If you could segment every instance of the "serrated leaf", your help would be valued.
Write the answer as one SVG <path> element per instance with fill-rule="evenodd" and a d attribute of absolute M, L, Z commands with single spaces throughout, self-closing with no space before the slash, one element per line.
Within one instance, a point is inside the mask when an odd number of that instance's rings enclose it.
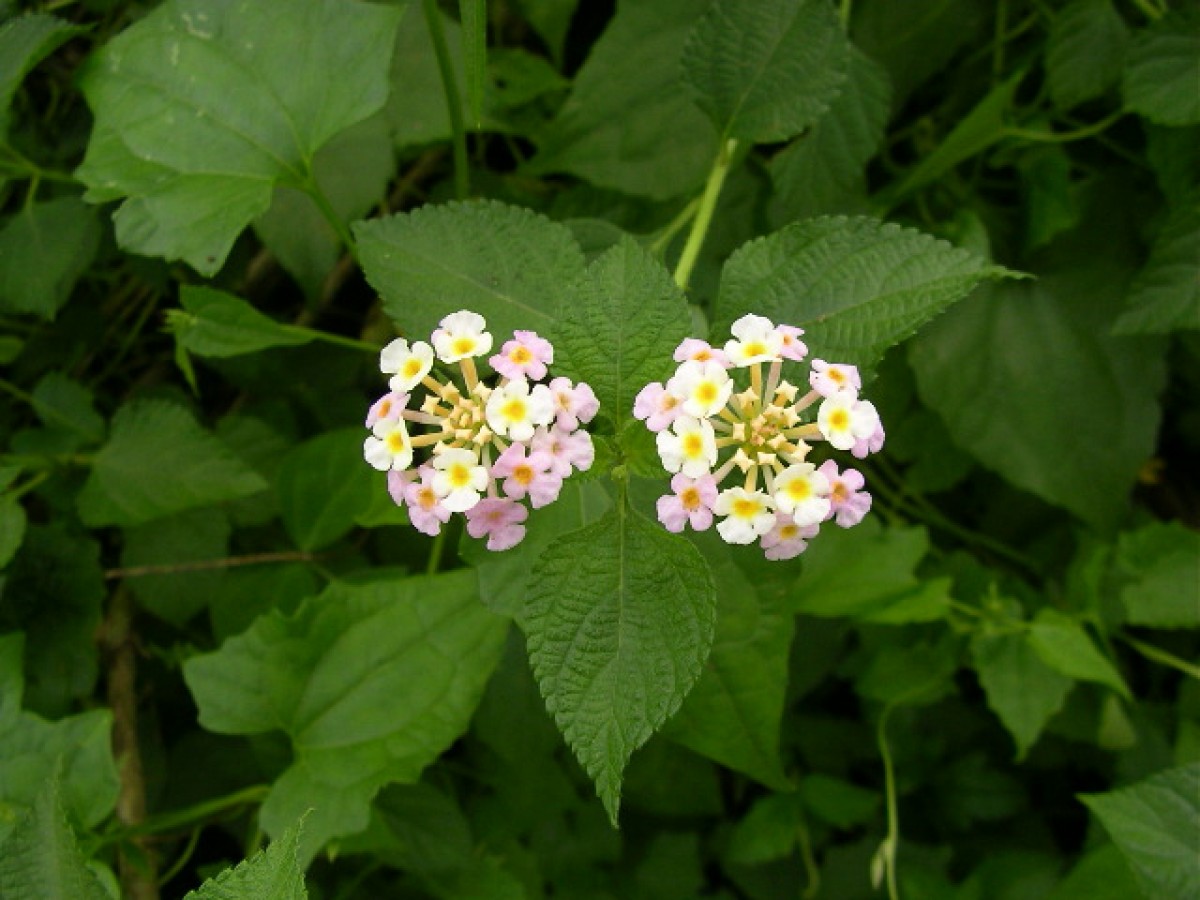
<path fill-rule="evenodd" d="M 1126 858 L 1146 896 L 1162 900 L 1189 900 L 1200 894 L 1200 868 L 1196 864 L 1196 851 L 1200 844 L 1200 762 L 1168 770 L 1129 787 L 1103 794 L 1081 795 L 1080 799 L 1100 820 Z"/>
<path fill-rule="evenodd" d="M 115 217 L 118 242 L 132 252 L 184 260 L 209 277 L 221 268 L 235 239 L 250 221 L 267 210 L 276 183 L 306 188 L 311 182 L 314 153 L 338 133 L 381 109 L 388 95 L 388 71 L 400 10 L 345 0 L 294 0 L 248 3 L 231 0 L 171 0 L 123 32 L 100 52 L 81 84 L 97 122 L 79 177 L 89 186 L 88 200 L 126 199 Z"/>
<path fill-rule="evenodd" d="M 170 402 L 155 400 L 134 400 L 119 409 L 112 420 L 110 438 L 94 459 L 91 473 L 77 499 L 80 516 L 88 526 L 118 525 L 135 526 L 173 513 L 248 496 L 266 488 L 266 481 L 242 462 L 217 438 L 199 426 L 185 409 Z"/>
<path fill-rule="evenodd" d="M 200 286 L 183 285 L 180 290 L 182 312 L 173 311 L 168 314 L 171 329 L 185 348 L 198 356 L 220 358 L 247 354 L 274 347 L 301 345 L 310 341 L 311 337 L 261 313 L 243 299 L 216 289 Z"/>
<path fill-rule="evenodd" d="M 754 582 L 734 564 L 728 547 L 711 535 L 697 536 L 697 543 L 711 567 L 717 591 L 717 626 L 711 651 L 700 679 L 664 731 L 670 738 L 696 752 L 779 791 L 791 789 L 791 782 L 783 769 L 779 751 L 780 724 L 783 714 L 794 619 L 758 595 Z"/>
<path fill-rule="evenodd" d="M 283 523 L 296 546 L 303 550 L 313 551 L 329 545 L 351 530 L 362 513 L 369 508 L 375 492 L 387 492 L 384 480 L 364 463 L 361 450 L 365 432 L 360 429 L 342 429 L 318 436 L 292 449 L 281 461 L 276 483 Z"/>
<path fill-rule="evenodd" d="M 0 840 L 0 896 L 7 900 L 110 900 L 109 895 L 88 866 L 75 834 L 69 823 L 60 795 L 60 777 L 57 770 L 44 782 L 33 806 L 16 825 L 7 840 Z"/>
<path fill-rule="evenodd" d="M 0 497 L 0 568 L 7 566 L 19 548 L 24 538 L 27 519 L 23 508 L 19 502 L 9 497 Z"/>
<path fill-rule="evenodd" d="M 741 247 L 725 264 L 715 309 L 713 335 L 724 335 L 730 322 L 747 313 L 763 315 L 776 322 L 803 327 L 811 356 L 868 367 L 876 363 L 886 349 L 910 336 L 923 324 L 971 291 L 981 281 L 1013 275 L 1010 271 L 920 232 L 866 217 L 831 217 L 799 222 Z"/>
<path fill-rule="evenodd" d="M 1045 662 L 1025 635 L 1008 633 L 992 634 L 980 632 L 971 641 L 972 662 L 991 708 L 1014 739 L 1017 759 L 1021 760 L 1037 740 L 1049 719 L 1061 709 L 1074 682 Z"/>
<path fill-rule="evenodd" d="M 825 113 L 811 129 L 771 159 L 769 167 L 774 190 L 769 202 L 772 219 L 779 224 L 825 214 L 861 211 L 853 207 L 865 206 L 865 166 L 879 145 L 890 113 L 891 90 L 887 72 L 856 49 L 851 48 L 846 82 Z"/>
<path fill-rule="evenodd" d="M 100 229 L 94 213 L 76 197 L 69 196 L 28 206 L 5 222 L 0 231 L 0 310 L 12 313 L 29 313 L 51 320 L 67 301 L 78 279 L 89 267 L 99 245 Z"/>
<path fill-rule="evenodd" d="M 33 406 L 39 417 L 47 427 L 71 430 L 89 442 L 103 440 L 105 425 L 103 418 L 94 409 L 92 392 L 63 373 L 52 371 L 44 375 L 32 392 Z"/>
<path fill-rule="evenodd" d="M 1169 13 L 1149 26 L 1134 33 L 1126 55 L 1122 86 L 1126 108 L 1160 125 L 1183 126 L 1200 123 L 1200 91 L 1196 88 L 1200 73 L 1200 9 L 1190 5 Z"/>
<path fill-rule="evenodd" d="M 683 52 L 683 82 L 725 137 L 762 143 L 789 139 L 815 123 L 829 107 L 846 78 L 850 46 L 832 6 L 822 0 L 761 0 L 752 4 L 739 0 L 715 0 L 692 30 Z"/>
<path fill-rule="evenodd" d="M 220 560 L 228 555 L 231 526 L 225 514 L 217 508 L 193 510 L 147 523 L 126 530 L 122 558 L 123 567 L 184 565 L 189 562 Z M 173 625 L 181 627 L 221 592 L 225 573 L 220 567 L 207 570 L 141 575 L 126 579 L 140 606 Z"/>
<path fill-rule="evenodd" d="M 1106 844 L 1088 853 L 1080 860 L 1046 898 L 1046 900 L 1131 900 L 1135 898 L 1144 897 L 1124 856 L 1114 844 Z"/>
<path fill-rule="evenodd" d="M 1120 674 L 1109 660 L 1103 655 L 1078 621 L 1053 609 L 1046 608 L 1039 611 L 1032 623 L 1028 635 L 1028 641 L 1040 658 L 1050 667 L 1071 678 L 1102 684 L 1111 688 L 1128 700 L 1131 695 Z"/>
<path fill-rule="evenodd" d="M 703 557 L 689 543 L 658 528 L 632 510 L 624 507 L 610 511 L 601 521 L 552 542 L 534 568 L 523 624 L 527 636 L 530 660 L 546 704 L 573 751 L 593 780 L 614 826 L 617 820 L 623 771 L 630 757 L 678 708 L 699 677 L 713 640 L 716 613 L 713 581 Z"/>
<path fill-rule="evenodd" d="M 41 13 L 29 13 L 0 23 L 0 140 L 6 136 L 9 123 L 9 108 L 15 93 L 25 75 L 66 41 L 86 30 L 50 15 Z"/>
<path fill-rule="evenodd" d="M 308 893 L 305 885 L 304 872 L 299 860 L 300 839 L 304 825 L 303 821 L 290 827 L 264 850 L 233 868 L 224 871 L 203 883 L 200 888 L 187 894 L 184 900 L 306 900 Z"/>
<path fill-rule="evenodd" d="M 265 830 L 278 835 L 310 807 L 299 856 L 306 862 L 332 837 L 356 833 L 367 826 L 370 800 L 382 785 L 396 781 L 410 783 L 464 731 L 502 649 L 507 624 L 477 603 L 474 572 L 461 570 L 432 577 L 382 580 L 354 586 L 335 583 L 288 618 L 276 612 L 259 618 L 244 634 L 226 641 L 218 651 L 194 657 L 184 664 L 184 677 L 200 709 L 200 722 L 206 729 L 226 734 L 257 734 L 273 730 L 286 732 L 293 749 L 293 764 L 276 780 L 260 813 Z"/>
<path fill-rule="evenodd" d="M 1117 564 L 1130 581 L 1122 586 L 1120 594 L 1129 624 L 1161 628 L 1200 628 L 1200 535 L 1178 522 L 1155 522 L 1131 533 L 1121 534 L 1118 545 Z"/>
<path fill-rule="evenodd" d="M 556 352 L 555 369 L 577 380 L 589 383 L 599 400 L 601 413 L 620 427 L 631 419 L 634 398 L 647 383 L 666 378 L 673 369 L 672 355 L 678 343 L 689 335 L 691 324 L 686 300 L 666 269 L 629 237 L 597 258 L 575 282 L 563 289 L 560 315 L 551 333 Z"/>
<path fill-rule="evenodd" d="M 384 309 L 412 339 L 426 340 L 443 316 L 464 308 L 484 315 L 498 347 L 514 329 L 548 332 L 564 286 L 574 280 L 584 269 L 583 255 L 568 228 L 530 211 L 492 201 L 426 206 L 413 212 L 355 224 L 354 231 L 367 280 L 382 296 Z"/>
<path fill-rule="evenodd" d="M 1100 96 L 1117 83 L 1120 77 L 1129 31 L 1111 0 L 1073 0 L 1057 13 L 1051 23 L 1046 48 L 1045 62 L 1050 92 L 1056 106 L 1064 110 Z"/>
<path fill-rule="evenodd" d="M 21 673 L 22 634 L 0 635 L 0 731 L 5 737 L 0 743 L 0 848 L 13 829 L 20 812 L 34 806 L 45 783 L 59 770 L 62 775 L 62 803 L 73 819 L 86 827 L 93 827 L 111 813 L 117 799 L 118 781 L 110 745 L 112 717 L 108 710 L 87 712 L 50 722 L 20 709 L 23 684 Z"/>
<path fill-rule="evenodd" d="M 1172 210 L 1152 246 L 1150 258 L 1131 286 L 1126 308 L 1113 326 L 1114 334 L 1162 334 L 1181 329 L 1200 329 L 1200 195 L 1193 190 L 1181 204 Z"/>
<path fill-rule="evenodd" d="M 659 0 L 655 2 L 623 2 L 575 78 L 574 90 L 553 121 L 539 137 L 538 153 L 526 168 L 532 175 L 567 171 L 598 186 L 658 200 L 668 199 L 698 189 L 716 155 L 719 143 L 715 129 L 682 89 L 680 65 L 686 37 L 706 6 L 705 0 Z"/>

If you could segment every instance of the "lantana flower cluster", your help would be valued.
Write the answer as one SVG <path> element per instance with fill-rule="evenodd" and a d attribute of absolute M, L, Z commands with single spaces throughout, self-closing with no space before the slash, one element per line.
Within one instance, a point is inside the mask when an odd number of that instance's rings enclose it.
<path fill-rule="evenodd" d="M 492 387 L 482 380 L 474 359 L 489 355 L 494 343 L 483 316 L 463 309 L 444 317 L 428 342 L 395 339 L 380 354 L 380 371 L 389 377 L 389 391 L 371 406 L 365 423 L 371 432 L 364 442 L 364 459 L 376 469 L 388 472 L 388 489 L 395 503 L 407 506 L 412 525 L 427 535 L 437 535 L 453 513 L 464 514 L 469 535 L 487 539 L 487 548 L 498 552 L 513 547 L 525 537 L 526 501 L 535 509 L 554 502 L 571 471 L 590 469 L 595 457 L 591 437 L 581 426 L 591 420 L 600 406 L 590 386 L 558 376 L 545 383 L 555 354 L 551 343 L 531 331 L 519 330 L 487 361 L 500 378 Z M 457 364 L 461 382 L 435 373 L 434 358 L 447 366 Z"/>
<path fill-rule="evenodd" d="M 687 339 L 675 350 L 676 372 L 666 383 L 649 383 L 636 397 L 634 413 L 656 436 L 658 454 L 666 471 L 673 474 L 670 493 L 657 500 L 658 519 L 669 531 L 707 530 L 718 517 L 717 531 L 726 542 L 739 545 L 759 542 L 769 560 L 790 559 L 802 553 L 825 521 L 849 528 L 863 519 L 873 503 L 861 473 L 852 468 L 840 469 L 832 458 L 817 465 L 808 460 L 814 443 L 823 441 L 860 459 L 882 448 L 885 434 L 877 411 L 871 402 L 860 398 L 861 378 L 856 366 L 811 359 L 806 390 L 783 378 L 785 361 L 802 363 L 808 355 L 801 328 L 774 324 L 764 316 L 745 315 L 731 326 L 732 338 L 720 350 L 698 339 Z M 749 386 L 740 392 L 729 369 L 749 369 Z"/>

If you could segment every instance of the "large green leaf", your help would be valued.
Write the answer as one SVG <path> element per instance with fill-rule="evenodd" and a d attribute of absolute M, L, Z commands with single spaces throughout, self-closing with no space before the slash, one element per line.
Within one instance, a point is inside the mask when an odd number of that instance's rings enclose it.
<path fill-rule="evenodd" d="M 183 285 L 180 290 L 181 310 L 167 313 L 170 326 L 180 342 L 187 350 L 200 356 L 221 358 L 246 354 L 274 347 L 301 345 L 311 340 L 311 336 L 268 317 L 242 299 L 222 291 L 202 286 Z"/>
<path fill-rule="evenodd" d="M 498 347 L 516 328 L 548 333 L 564 286 L 575 279 L 585 268 L 582 254 L 569 229 L 531 211 L 490 201 L 423 207 L 411 213 L 359 223 L 354 227 L 365 275 L 382 297 L 385 310 L 411 338 L 426 340 L 443 316 L 464 308 L 484 315 Z"/>
<path fill-rule="evenodd" d="M 1080 860 L 1046 898 L 1046 900 L 1133 900 L 1143 895 L 1124 856 L 1114 844 L 1106 844 L 1088 853 Z"/>
<path fill-rule="evenodd" d="M 228 555 L 231 528 L 228 518 L 221 510 L 212 507 L 192 510 L 127 529 L 122 555 L 122 565 L 128 567 L 181 566 L 181 571 L 136 575 L 127 581 L 142 608 L 177 626 L 181 626 L 221 594 L 225 571 L 219 567 L 196 571 L 186 570 L 186 563 L 220 560 Z"/>
<path fill-rule="evenodd" d="M 363 431 L 359 429 L 341 429 L 318 436 L 292 449 L 281 461 L 276 484 L 284 526 L 297 546 L 304 550 L 318 550 L 340 538 L 354 527 L 357 519 L 370 506 L 375 492 L 387 492 L 384 480 L 364 463 L 362 456 Z"/>
<path fill-rule="evenodd" d="M 770 200 L 772 219 L 779 223 L 831 213 L 858 212 L 865 206 L 865 166 L 879 145 L 890 113 L 890 85 L 886 71 L 852 47 L 845 85 L 830 104 L 828 112 L 806 133 L 772 158 L 770 168 L 774 191 Z"/>
<path fill-rule="evenodd" d="M 81 518 L 90 526 L 115 525 L 132 526 L 181 511 L 247 496 L 267 488 L 265 480 L 242 462 L 217 438 L 199 426 L 185 409 L 170 402 L 155 400 L 136 400 L 121 407 L 113 418 L 110 437 L 93 462 L 92 471 L 77 500 Z"/>
<path fill-rule="evenodd" d="M 600 402 L 600 412 L 619 426 L 631 420 L 634 398 L 647 383 L 666 378 L 675 367 L 671 357 L 676 347 L 690 333 L 691 321 L 685 298 L 665 268 L 629 237 L 594 260 L 582 277 L 563 289 L 560 316 L 551 334 L 556 350 L 556 369 L 573 378 L 590 384 Z"/>
<path fill-rule="evenodd" d="M 347 0 L 271 0 L 247 4 L 230 0 L 171 0 L 126 30 L 100 52 L 82 83 L 97 122 L 79 177 L 89 186 L 88 200 L 125 199 L 115 218 L 119 243 L 133 252 L 184 260 L 207 276 L 220 269 L 235 239 L 252 219 L 268 210 L 276 183 L 300 187 L 311 184 L 314 154 L 337 133 L 381 110 L 388 94 L 388 69 L 400 10 Z"/>
<path fill-rule="evenodd" d="M 1100 820 L 1128 861 L 1146 896 L 1161 900 L 1190 900 L 1200 894 L 1200 868 L 1197 864 L 1197 849 L 1200 845 L 1200 762 L 1165 771 L 1129 787 L 1103 794 L 1083 795 L 1079 797 Z"/>
<path fill-rule="evenodd" d="M 0 311 L 15 313 L 33 313 L 45 319 L 52 319 L 69 298 L 77 280 L 89 267 L 99 245 L 100 229 L 94 213 L 76 197 L 68 196 L 26 207 L 4 223 L 0 231 Z"/>
<path fill-rule="evenodd" d="M 1117 320 L 1113 329 L 1116 334 L 1161 334 L 1180 329 L 1200 329 L 1200 192 L 1192 191 L 1168 216 L 1152 247 L 1150 259 L 1138 275 L 1131 287 L 1126 309 Z"/>
<path fill-rule="evenodd" d="M 694 28 L 683 50 L 684 82 L 724 136 L 760 143 L 787 140 L 815 123 L 828 108 L 846 78 L 850 46 L 832 6 L 822 0 L 761 0 L 750 5 L 742 0 L 715 0 Z"/>
<path fill-rule="evenodd" d="M 1200 91 L 1196 88 L 1200 75 L 1200 8 L 1186 3 L 1182 8 L 1165 16 L 1148 27 L 1135 33 L 1126 54 L 1123 87 L 1126 107 L 1161 125 L 1182 126 L 1200 123 Z"/>
<path fill-rule="evenodd" d="M 764 315 L 776 322 L 803 327 L 812 356 L 870 367 L 891 346 L 913 334 L 916 329 L 965 295 L 981 281 L 1011 275 L 1010 271 L 914 230 L 864 217 L 830 217 L 799 222 L 743 246 L 725 264 L 714 316 L 714 334 L 723 335 L 729 323 L 747 312 Z"/>
<path fill-rule="evenodd" d="M 88 866 L 62 804 L 58 772 L 39 785 L 41 789 L 33 806 L 16 825 L 7 840 L 0 840 L 0 896 L 8 900 L 110 900 L 109 895 Z"/>
<path fill-rule="evenodd" d="M 547 706 L 577 757 L 592 779 L 614 825 L 617 821 L 623 772 L 630 757 L 674 713 L 699 678 L 713 640 L 716 608 L 712 577 L 701 554 L 685 540 L 669 534 L 625 506 L 614 509 L 596 523 L 562 537 L 549 546 L 533 570 L 523 624 L 527 636 L 530 660 Z"/>
<path fill-rule="evenodd" d="M 1155 522 L 1131 533 L 1121 534 L 1118 546 L 1117 560 L 1122 573 L 1130 580 L 1121 587 L 1120 597 L 1126 611 L 1126 618 L 1131 624 L 1162 628 L 1200 628 L 1200 582 L 1197 575 L 1200 562 L 1200 534 L 1178 522 Z"/>
<path fill-rule="evenodd" d="M 601 187 L 664 200 L 697 189 L 716 155 L 719 141 L 716 131 L 682 89 L 680 63 L 685 42 L 691 28 L 705 8 L 705 0 L 625 0 L 576 77 L 574 90 L 551 125 L 538 137 L 539 152 L 527 168 L 534 174 L 568 172 Z"/>
<path fill-rule="evenodd" d="M 0 24 L 0 142 L 6 137 L 9 123 L 9 109 L 12 99 L 24 76 L 43 59 L 72 37 L 81 33 L 83 29 L 50 15 L 41 13 L 33 13 L 13 18 Z"/>
<path fill-rule="evenodd" d="M 1022 759 L 1038 738 L 1049 719 L 1061 709 L 1074 681 L 1045 663 L 1024 634 L 979 632 L 971 642 L 972 661 L 990 708 L 995 712 L 1016 743 L 1017 759 Z"/>
<path fill-rule="evenodd" d="M 304 878 L 304 869 L 299 860 L 300 840 L 304 822 L 290 827 L 264 850 L 232 869 L 226 870 L 203 883 L 200 888 L 187 894 L 184 900 L 305 900 L 308 896 Z"/>
<path fill-rule="evenodd" d="M 462 570 L 432 577 L 382 580 L 355 586 L 335 584 L 287 618 L 276 611 L 260 618 L 243 634 L 226 641 L 218 651 L 192 658 L 184 665 L 184 677 L 198 704 L 201 724 L 209 730 L 229 734 L 256 734 L 279 729 L 289 736 L 294 756 L 292 764 L 276 781 L 260 813 L 265 830 L 277 836 L 308 809 L 300 856 L 305 862 L 330 838 L 360 831 L 367 826 L 370 801 L 381 786 L 393 781 L 410 782 L 463 732 L 502 650 L 506 623 L 478 604 L 473 571 Z"/>
<path fill-rule="evenodd" d="M 711 652 L 700 679 L 665 730 L 672 739 L 705 756 L 781 791 L 793 786 L 784 771 L 779 752 L 780 727 L 788 678 L 788 661 L 795 619 L 759 596 L 751 579 L 734 564 L 729 547 L 709 533 L 698 544 L 712 568 L 717 592 L 717 626 Z"/>
<path fill-rule="evenodd" d="M 1102 684 L 1114 690 L 1126 699 L 1131 699 L 1131 694 L 1122 677 L 1108 658 L 1104 656 L 1078 621 L 1056 610 L 1045 608 L 1038 612 L 1027 635 L 1029 643 L 1038 656 L 1050 667 L 1071 678 Z"/>
<path fill-rule="evenodd" d="M 1045 62 L 1050 93 L 1056 105 L 1062 109 L 1069 109 L 1083 102 L 1100 96 L 1119 81 L 1129 31 L 1111 0 L 1073 0 L 1053 18 L 1047 42 Z"/>
<path fill-rule="evenodd" d="M 24 538 L 27 520 L 24 509 L 19 502 L 7 496 L 0 497 L 0 569 L 7 566 L 19 548 Z"/>

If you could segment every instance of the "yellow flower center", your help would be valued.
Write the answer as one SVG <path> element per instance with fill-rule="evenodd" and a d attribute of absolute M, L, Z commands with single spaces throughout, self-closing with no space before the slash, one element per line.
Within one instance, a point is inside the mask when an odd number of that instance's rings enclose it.
<path fill-rule="evenodd" d="M 846 378 L 840 369 L 831 367 L 826 370 L 826 373 L 829 378 L 837 384 L 843 384 L 846 382 Z"/>
<path fill-rule="evenodd" d="M 426 510 L 432 509 L 437 502 L 437 496 L 431 487 L 421 487 L 417 493 L 417 498 L 419 506 Z"/>
<path fill-rule="evenodd" d="M 718 387 L 712 382 L 706 381 L 701 383 L 696 387 L 695 397 L 701 404 L 708 405 L 714 402 L 718 396 Z"/>
<path fill-rule="evenodd" d="M 509 359 L 516 364 L 523 365 L 532 361 L 533 357 L 530 351 L 524 345 L 518 345 L 509 353 Z"/>
<path fill-rule="evenodd" d="M 830 415 L 828 420 L 829 426 L 833 429 L 841 431 L 849 428 L 849 416 L 846 410 L 842 409 L 835 409 Z"/>
<path fill-rule="evenodd" d="M 831 498 L 835 501 L 840 502 L 844 501 L 848 498 L 849 493 L 844 483 L 839 481 L 834 483 L 831 493 Z"/>
<path fill-rule="evenodd" d="M 388 434 L 385 440 L 388 448 L 393 454 L 401 452 L 405 449 L 407 443 L 403 432 L 399 430 L 395 430 Z"/>
<path fill-rule="evenodd" d="M 419 374 L 422 368 L 422 362 L 415 356 L 409 358 L 404 364 L 400 373 L 406 378 L 414 378 Z"/>
<path fill-rule="evenodd" d="M 379 418 L 387 418 L 391 412 L 392 402 L 390 399 L 386 399 L 379 405 L 378 414 Z"/>
<path fill-rule="evenodd" d="M 751 357 L 763 355 L 767 354 L 767 347 L 762 341 L 751 341 L 744 344 L 742 348 L 743 354 L 747 357 Z"/>
<path fill-rule="evenodd" d="M 456 489 L 462 488 L 468 486 L 471 480 L 471 473 L 470 469 L 467 465 L 460 463 L 454 463 L 447 470 L 447 477 L 451 485 Z"/>
<path fill-rule="evenodd" d="M 731 511 L 734 516 L 747 519 L 752 518 L 759 513 L 761 507 L 758 501 L 750 499 L 735 499 L 732 504 Z"/>
<path fill-rule="evenodd" d="M 798 478 L 789 482 L 786 489 L 789 497 L 799 502 L 804 500 L 811 496 L 811 487 L 806 479 Z"/>
<path fill-rule="evenodd" d="M 682 506 L 686 509 L 690 511 L 698 509 L 701 504 L 699 492 L 695 487 L 686 488 L 679 496 Z"/>
<path fill-rule="evenodd" d="M 700 434 L 694 433 L 689 433 L 682 438 L 682 448 L 685 455 L 690 458 L 695 458 L 703 455 L 704 443 Z"/>
<path fill-rule="evenodd" d="M 794 524 L 789 524 L 781 527 L 779 533 L 780 537 L 785 540 L 789 540 L 795 537 L 799 531 L 799 527 Z"/>
<path fill-rule="evenodd" d="M 527 486 L 534 478 L 535 474 L 531 467 L 527 465 L 520 465 L 513 470 L 512 476 L 520 485 Z"/>
<path fill-rule="evenodd" d="M 455 339 L 452 344 L 452 348 L 455 355 L 465 355 L 470 353 L 475 349 L 476 343 L 474 337 L 462 336 Z"/>
<path fill-rule="evenodd" d="M 525 401 L 518 397 L 514 397 L 507 400 L 500 408 L 500 414 L 506 419 L 511 422 L 521 422 L 527 418 L 527 406 Z"/>

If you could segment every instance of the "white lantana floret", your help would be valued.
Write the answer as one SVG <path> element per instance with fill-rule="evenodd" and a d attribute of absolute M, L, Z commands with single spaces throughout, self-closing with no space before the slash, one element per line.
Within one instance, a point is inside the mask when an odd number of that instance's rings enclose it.
<path fill-rule="evenodd" d="M 719 493 L 713 510 L 716 515 L 726 517 L 717 526 L 718 532 L 726 542 L 736 544 L 748 544 L 770 531 L 774 526 L 776 520 L 774 503 L 769 495 L 762 491 L 748 491 L 740 486 Z"/>
<path fill-rule="evenodd" d="M 452 512 L 465 512 L 479 503 L 481 492 L 487 488 L 489 479 L 487 470 L 479 464 L 479 460 L 473 452 L 464 448 L 448 448 L 434 455 L 432 462 L 435 472 L 432 482 L 433 489 L 443 506 Z"/>
<path fill-rule="evenodd" d="M 496 434 L 518 441 L 527 441 L 531 439 L 537 426 L 548 426 L 556 415 L 554 396 L 546 385 L 538 384 L 531 389 L 529 383 L 523 379 L 515 379 L 506 385 L 496 388 L 488 398 L 485 414 L 488 425 Z"/>
<path fill-rule="evenodd" d="M 399 392 L 410 392 L 430 373 L 434 358 L 433 348 L 427 343 L 420 341 L 413 342 L 411 346 L 402 338 L 398 338 L 387 345 L 380 353 L 380 368 L 382 373 L 393 375 L 388 384 L 391 390 Z"/>
<path fill-rule="evenodd" d="M 431 338 L 438 357 L 443 363 L 450 363 L 487 354 L 491 350 L 493 343 L 492 335 L 486 331 L 486 321 L 481 315 L 464 309 L 446 316 L 441 320 L 439 328 L 433 332 Z"/>
<path fill-rule="evenodd" d="M 880 422 L 874 407 L 870 403 L 858 400 L 853 391 L 839 391 L 826 398 L 821 404 L 818 413 L 817 424 L 823 437 L 834 447 L 840 450 L 851 450 L 858 441 L 870 437 Z"/>
<path fill-rule="evenodd" d="M 727 342 L 724 349 L 726 356 L 735 367 L 745 367 L 755 363 L 772 362 L 780 358 L 782 346 L 782 338 L 771 321 L 765 317 L 749 314 L 738 319 L 730 328 L 734 338 Z"/>
<path fill-rule="evenodd" d="M 658 433 L 656 437 L 657 448 L 664 467 L 670 473 L 681 472 L 688 477 L 697 478 L 709 472 L 717 459 L 717 449 L 714 429 L 706 419 L 698 419 L 692 416 L 680 415 L 672 424 L 670 429 Z"/>
<path fill-rule="evenodd" d="M 371 466 L 379 471 L 400 470 L 407 468 L 411 464 L 413 457 L 413 449 L 403 418 L 388 418 L 377 421 L 372 428 L 372 434 L 364 440 L 364 457 Z"/>
<path fill-rule="evenodd" d="M 827 516 L 831 507 L 829 496 L 831 487 L 826 476 L 808 462 L 790 466 L 774 478 L 774 497 L 780 511 L 792 516 L 796 524 L 801 527 L 821 523 Z"/>
<path fill-rule="evenodd" d="M 682 410 L 692 417 L 703 418 L 717 414 L 726 405 L 734 387 L 734 383 L 723 366 L 716 361 L 700 362 L 688 360 L 682 363 L 678 368 L 675 376 L 668 381 L 665 389 L 674 396 L 682 398 Z"/>

